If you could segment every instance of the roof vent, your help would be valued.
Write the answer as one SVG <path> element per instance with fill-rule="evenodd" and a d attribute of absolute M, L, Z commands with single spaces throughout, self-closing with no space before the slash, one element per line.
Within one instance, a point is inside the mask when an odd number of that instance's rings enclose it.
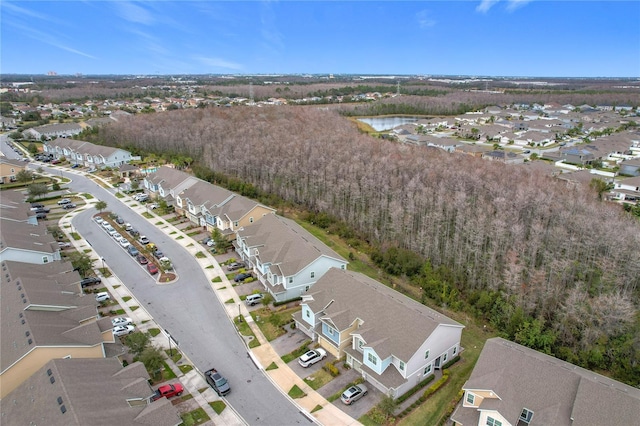
<path fill-rule="evenodd" d="M 22 300 L 24 304 L 25 302 L 25 305 L 27 301 L 26 298 Z"/>
<path fill-rule="evenodd" d="M 25 333 L 26 337 L 29 337 L 30 335 L 30 331 L 26 331 Z"/>
<path fill-rule="evenodd" d="M 51 384 L 55 383 L 55 379 L 54 376 L 51 376 L 50 378 L 50 382 Z"/>
<path fill-rule="evenodd" d="M 63 405 L 61 405 L 60 408 L 60 410 L 63 414 L 67 412 L 65 411 L 67 411 L 65 406 Z"/>
<path fill-rule="evenodd" d="M 23 324 L 25 324 L 25 320 L 23 318 L 21 321 L 21 324 L 25 325 Z"/>
<path fill-rule="evenodd" d="M 52 375 L 52 370 L 50 369 L 47 370 L 47 375 L 50 376 Z"/>
<path fill-rule="evenodd" d="M 33 342 L 33 340 L 32 339 L 28 339 L 28 343 L 30 346 Z"/>
<path fill-rule="evenodd" d="M 62 397 L 60 395 L 57 399 L 58 404 L 61 405 L 62 405 L 63 401 Z"/>
<path fill-rule="evenodd" d="M 23 317 L 23 313 L 19 313 L 19 317 L 22 318 Z"/>

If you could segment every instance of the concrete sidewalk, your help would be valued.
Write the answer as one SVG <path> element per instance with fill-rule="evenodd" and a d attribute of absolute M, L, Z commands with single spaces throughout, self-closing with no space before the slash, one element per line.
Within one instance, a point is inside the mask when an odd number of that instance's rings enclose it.
<path fill-rule="evenodd" d="M 120 201 L 129 206 L 131 210 L 146 218 L 145 213 L 151 216 L 147 220 L 179 244 L 197 260 L 212 289 L 226 310 L 231 323 L 240 313 L 251 328 L 261 346 L 250 349 L 247 345 L 248 352 L 257 365 L 280 391 L 309 418 L 322 425 L 359 425 L 360 423 L 332 404 L 310 387 L 294 372 L 282 360 L 269 343 L 249 313 L 244 303 L 240 299 L 231 282 L 227 279 L 225 271 L 205 247 L 182 231 L 130 197 L 125 195 Z M 216 424 L 227 425 L 245 424 L 244 420 L 229 406 L 218 416 L 207 403 L 219 399 L 211 388 L 201 394 L 197 390 L 208 386 L 201 373 L 195 369 L 183 375 L 177 366 L 168 360 L 169 365 L 190 392 Z M 140 329 L 144 330 L 154 327 L 160 328 L 142 306 L 132 312 L 130 306 L 140 306 L 122 282 L 115 275 L 103 281 L 126 312 L 137 324 L 147 321 Z M 298 399 L 289 398 L 288 393 L 295 384 L 307 395 Z M 162 333 L 154 338 L 154 344 L 163 348 L 167 347 L 168 337 Z M 91 247 L 84 240 L 72 242 L 81 251 Z M 68 223 L 75 212 L 71 212 L 61 220 L 61 227 L 66 233 L 68 229 L 63 227 L 63 222 Z M 264 370 L 273 363 L 277 365 L 277 369 Z M 103 187 L 110 188 L 110 184 L 102 179 Z M 121 299 L 126 296 L 133 298 L 125 302 Z M 71 173 L 83 174 L 74 170 L 64 170 Z M 214 283 L 211 281 L 218 277 L 222 281 Z M 94 180 L 101 179 L 93 175 Z M 231 299 L 234 303 L 225 303 Z M 211 393 L 215 396 L 212 400 Z M 318 407 L 322 407 L 312 413 Z"/>

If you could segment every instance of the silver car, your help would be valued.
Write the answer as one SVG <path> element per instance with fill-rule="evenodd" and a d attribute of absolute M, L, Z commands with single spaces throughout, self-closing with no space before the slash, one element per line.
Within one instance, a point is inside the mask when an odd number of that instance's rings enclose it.
<path fill-rule="evenodd" d="M 321 348 L 317 348 L 319 349 L 309 351 L 299 357 L 298 362 L 302 367 L 306 368 L 326 358 L 327 354 L 325 350 Z"/>
<path fill-rule="evenodd" d="M 349 405 L 366 395 L 368 391 L 367 387 L 363 384 L 358 384 L 360 385 L 355 385 L 350 387 L 341 394 L 341 400 L 344 404 Z"/>

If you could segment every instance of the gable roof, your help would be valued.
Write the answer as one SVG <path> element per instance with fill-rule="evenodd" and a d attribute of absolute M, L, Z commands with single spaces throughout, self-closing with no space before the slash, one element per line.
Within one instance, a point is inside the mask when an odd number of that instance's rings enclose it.
<path fill-rule="evenodd" d="M 0 218 L 0 228 L 2 232 L 0 236 L 0 251 L 10 248 L 29 250 L 44 253 L 52 254 L 59 251 L 56 241 L 53 237 L 47 230 L 45 225 L 41 224 L 36 225 L 25 222 L 20 222 L 12 221 L 8 224 L 8 219 Z"/>
<path fill-rule="evenodd" d="M 221 187 L 199 180 L 193 185 L 181 191 L 178 195 L 183 199 L 188 200 L 194 205 L 199 207 L 202 206 L 210 210 L 223 203 L 231 197 L 235 195 L 234 193 Z"/>
<path fill-rule="evenodd" d="M 133 363 L 123 368 L 116 358 L 107 359 L 55 359 L 50 361 L 7 396 L 4 400 L 11 400 L 13 404 L 3 404 L 2 414 L 17 424 L 38 424 L 45 423 L 52 426 L 75 425 L 146 425 L 173 426 L 182 422 L 170 401 L 163 398 L 148 405 L 142 402 L 154 393 L 147 382 L 149 376 L 141 362 Z M 139 403 L 141 405 L 129 405 L 128 400 Z"/>
<path fill-rule="evenodd" d="M 325 256 L 347 263 L 346 260 L 292 220 L 273 214 L 269 214 L 252 224 L 237 231 L 238 235 L 244 240 L 247 247 L 258 248 L 259 253 L 257 257 L 264 264 L 270 264 L 271 272 L 280 276 L 290 276 L 294 275 L 320 257 Z"/>
<path fill-rule="evenodd" d="M 498 398 L 483 400 L 479 409 L 496 410 L 512 424 L 517 424 L 522 409 L 527 408 L 535 413 L 530 425 L 583 426 L 601 424 L 635 424 L 640 416 L 640 390 L 542 353 L 508 341 L 501 338 L 492 338 L 487 341 L 469 379 L 462 389 L 471 391 L 476 390 L 492 390 Z"/>
<path fill-rule="evenodd" d="M 86 321 L 97 316 L 96 300 L 89 295 L 85 296 L 80 293 L 78 284 L 75 284 L 77 291 L 73 292 L 68 283 L 51 280 L 51 276 L 61 276 L 59 266 L 49 267 L 49 265 L 63 262 L 54 262 L 44 265 L 34 265 L 18 262 L 2 261 L 3 274 L 0 280 L 0 307 L 2 314 L 2 321 L 0 325 L 0 371 L 4 371 L 37 346 L 94 346 L 103 343 L 102 329 L 96 321 Z M 78 281 L 76 272 L 71 272 L 72 277 L 61 281 Z M 31 273 L 25 273 L 29 268 Z"/>
<path fill-rule="evenodd" d="M 58 138 L 54 140 L 46 142 L 46 145 L 62 149 L 68 148 L 72 151 L 83 155 L 100 156 L 107 158 L 116 153 L 121 152 L 129 154 L 129 152 L 123 149 L 99 145 L 84 141 L 67 138 Z"/>
<path fill-rule="evenodd" d="M 334 324 L 339 331 L 349 328 L 355 319 L 363 322 L 357 332 L 377 354 L 383 359 L 393 355 L 407 362 L 438 326 L 443 325 L 463 328 L 461 324 L 360 273 L 332 268 L 321 277 L 307 293 L 313 299 L 307 303 L 314 313 L 324 312 L 320 317 Z"/>
<path fill-rule="evenodd" d="M 189 178 L 194 179 L 192 176 L 185 172 L 171 167 L 163 166 L 158 168 L 156 172 L 149 174 L 145 179 L 155 185 L 159 185 L 168 190 L 176 187 Z"/>

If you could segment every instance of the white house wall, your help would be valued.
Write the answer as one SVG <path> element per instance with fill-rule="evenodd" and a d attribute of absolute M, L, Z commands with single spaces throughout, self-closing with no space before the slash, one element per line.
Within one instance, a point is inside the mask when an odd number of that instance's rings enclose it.
<path fill-rule="evenodd" d="M 440 363 L 440 366 L 449 361 L 460 352 L 460 343 L 462 327 L 451 326 L 440 324 L 420 347 L 410 360 L 407 363 L 407 376 L 412 376 L 417 372 L 421 373 L 428 364 L 432 363 L 439 357 L 445 353 L 447 354 L 447 360 Z M 429 349 L 429 357 L 425 360 L 425 353 Z M 456 354 L 453 354 L 455 348 Z"/>
<path fill-rule="evenodd" d="M 35 264 L 40 264 L 49 263 L 56 260 L 60 260 L 60 256 L 59 252 L 50 253 L 38 252 L 14 248 L 7 248 L 0 252 L 0 261 L 14 261 Z M 45 257 L 47 261 L 44 261 Z"/>

